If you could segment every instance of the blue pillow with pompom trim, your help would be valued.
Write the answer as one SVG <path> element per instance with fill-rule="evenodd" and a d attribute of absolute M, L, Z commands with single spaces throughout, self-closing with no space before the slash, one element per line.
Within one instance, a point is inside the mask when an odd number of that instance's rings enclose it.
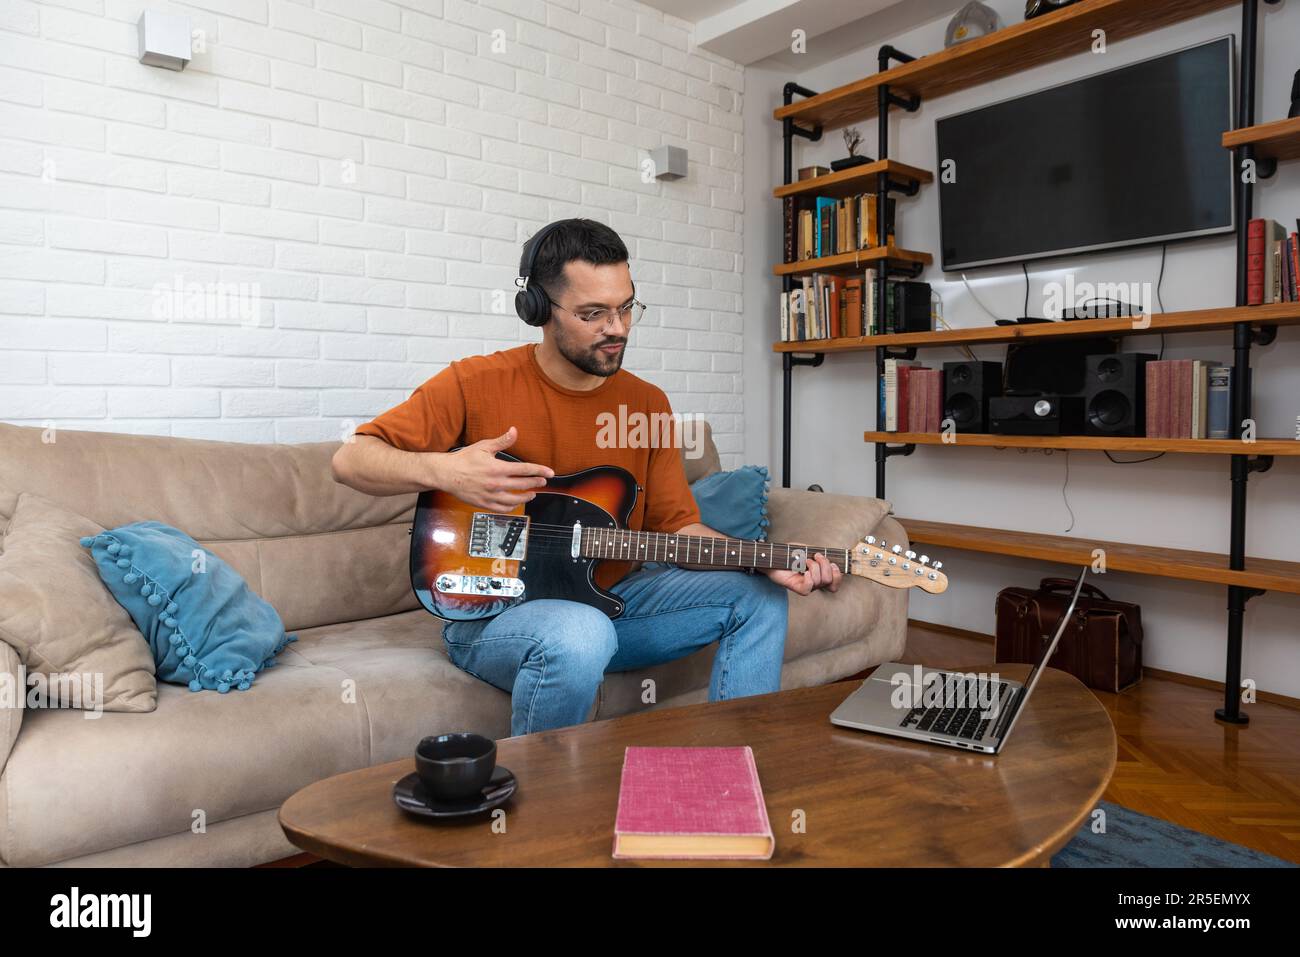
<path fill-rule="evenodd" d="M 768 525 L 767 504 L 770 481 L 768 469 L 760 466 L 745 466 L 737 470 L 712 473 L 692 484 L 690 488 L 701 514 L 701 523 L 729 537 L 750 540 L 766 540 Z"/>
<path fill-rule="evenodd" d="M 127 611 L 151 647 L 159 680 L 189 685 L 190 690 L 247 690 L 260 670 L 275 663 L 275 654 L 296 637 L 287 635 L 274 607 L 256 595 L 230 566 L 180 530 L 154 521 L 132 523 L 79 541 L 89 549 L 105 585 Z"/>

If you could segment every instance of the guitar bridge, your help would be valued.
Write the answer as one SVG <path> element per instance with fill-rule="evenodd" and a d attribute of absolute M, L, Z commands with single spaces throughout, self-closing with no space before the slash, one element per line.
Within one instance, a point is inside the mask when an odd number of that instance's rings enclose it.
<path fill-rule="evenodd" d="M 521 560 L 526 553 L 529 523 L 526 516 L 491 513 L 475 513 L 472 520 L 468 552 L 471 557 L 493 559 Z"/>

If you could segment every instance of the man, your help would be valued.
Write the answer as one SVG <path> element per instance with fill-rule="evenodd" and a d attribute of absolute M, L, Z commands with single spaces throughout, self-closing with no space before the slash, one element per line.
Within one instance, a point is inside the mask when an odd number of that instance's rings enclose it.
<path fill-rule="evenodd" d="M 719 535 L 701 522 L 677 449 L 663 446 L 614 448 L 597 439 L 599 423 L 612 415 L 625 422 L 638 412 L 654 423 L 672 413 L 664 391 L 621 369 L 630 329 L 644 308 L 636 299 L 625 244 L 611 228 L 592 220 L 572 219 L 543 228 L 523 249 L 518 307 L 522 318 L 543 329 L 543 342 L 457 361 L 419 387 L 407 401 L 357 429 L 356 441 L 342 444 L 332 463 L 336 480 L 369 494 L 382 495 L 440 489 L 484 510 L 509 510 L 532 499 L 549 477 L 603 464 L 628 469 L 642 490 L 627 524 L 634 529 L 698 535 Z M 819 553 L 803 573 L 775 570 L 763 574 L 685 569 L 663 564 L 600 563 L 594 580 L 620 596 L 625 608 L 616 620 L 583 603 L 545 598 L 524 603 L 487 620 L 449 623 L 442 632 L 450 658 L 458 667 L 512 694 L 512 735 L 581 723 L 588 716 L 605 672 L 640 669 L 673 660 L 717 641 L 708 699 L 719 700 L 779 690 L 787 617 L 786 588 L 803 595 L 823 586 L 835 591 L 842 573 Z M 508 449 L 523 462 L 502 462 L 494 453 Z"/>

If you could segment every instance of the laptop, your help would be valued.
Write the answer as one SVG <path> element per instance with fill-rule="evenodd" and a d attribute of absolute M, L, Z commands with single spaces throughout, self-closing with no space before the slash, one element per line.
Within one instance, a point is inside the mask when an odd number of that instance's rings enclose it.
<path fill-rule="evenodd" d="M 1086 565 L 1081 571 L 1069 603 L 1050 642 L 1045 639 L 1043 652 L 1024 683 L 983 675 L 927 668 L 895 662 L 884 663 L 830 715 L 834 725 L 996 755 L 1002 749 L 1060 640 L 1074 610 L 1088 570 Z"/>

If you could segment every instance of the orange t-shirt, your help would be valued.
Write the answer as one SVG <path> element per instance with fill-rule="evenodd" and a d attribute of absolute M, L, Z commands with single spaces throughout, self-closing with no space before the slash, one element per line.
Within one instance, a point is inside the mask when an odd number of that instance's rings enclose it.
<path fill-rule="evenodd" d="M 663 390 L 621 369 L 587 392 L 563 387 L 548 378 L 535 358 L 535 343 L 456 361 L 424 383 L 403 403 L 356 429 L 357 434 L 372 435 L 403 451 L 444 451 L 505 433 L 513 425 L 517 430 L 517 441 L 506 452 L 524 461 L 550 466 L 558 476 L 605 464 L 627 469 L 644 491 L 638 495 L 627 524 L 630 529 L 674 532 L 701 519 L 689 487 L 678 447 L 647 439 L 609 443 L 610 431 L 639 412 L 651 423 L 666 421 L 654 416 L 671 415 L 670 404 Z M 606 561 L 599 565 L 594 580 L 603 587 L 610 587 L 634 567 L 629 563 Z M 660 433 L 647 428 L 640 433 L 644 437 Z"/>

